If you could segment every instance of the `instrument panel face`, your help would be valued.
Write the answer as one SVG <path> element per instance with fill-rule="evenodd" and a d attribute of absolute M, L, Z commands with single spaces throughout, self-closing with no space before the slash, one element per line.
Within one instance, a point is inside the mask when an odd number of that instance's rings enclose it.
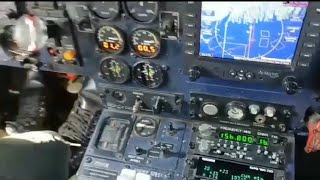
<path fill-rule="evenodd" d="M 109 83 L 121 87 L 123 83 L 113 83 L 102 76 L 104 72 L 92 70 L 98 66 L 102 66 L 103 59 L 109 58 L 120 59 L 128 64 L 131 72 L 130 77 L 133 81 L 126 81 L 125 85 L 127 86 L 148 89 L 155 89 L 169 91 L 178 91 L 177 82 L 182 83 L 185 81 L 181 75 L 175 75 L 182 72 L 182 61 L 172 60 L 182 58 L 182 54 L 178 54 L 174 52 L 181 52 L 181 46 L 179 41 L 166 38 L 161 38 L 168 34 L 180 34 L 181 32 L 179 25 L 181 20 L 177 12 L 183 9 L 183 6 L 173 7 L 171 2 L 139 1 L 120 2 L 110 1 L 105 1 L 101 2 L 79 3 L 73 5 L 83 10 L 70 19 L 74 19 L 76 28 L 76 36 L 79 41 L 79 47 L 82 51 L 81 56 L 86 60 L 90 60 L 90 64 L 87 69 L 88 75 L 102 83 Z M 161 16 L 162 12 L 166 12 L 166 14 Z M 87 23 L 91 24 L 83 27 Z M 76 19 L 84 19 L 80 21 Z M 86 8 L 88 9 L 84 14 Z"/>
<path fill-rule="evenodd" d="M 214 12 L 201 11 L 201 3 L 193 1 L 177 2 L 132 1 L 126 2 L 112 1 L 73 2 L 58 3 L 55 10 L 48 10 L 48 2 L 44 7 L 32 6 L 32 10 L 45 22 L 48 29 L 47 49 L 41 51 L 40 62 L 44 63 L 43 69 L 47 70 L 79 74 L 80 72 L 95 80 L 99 93 L 104 95 L 104 103 L 108 103 L 108 108 L 125 111 L 121 113 L 114 113 L 114 117 L 106 120 L 94 150 L 100 157 L 92 157 L 92 164 L 99 166 L 114 163 L 114 167 L 110 167 L 110 174 L 116 174 L 126 163 L 135 169 L 148 170 L 150 166 L 162 167 L 153 173 L 159 179 L 181 179 L 187 157 L 186 152 L 193 147 L 186 142 L 194 137 L 196 144 L 192 153 L 198 155 L 215 157 L 217 166 L 232 173 L 238 180 L 240 175 L 232 171 L 229 163 L 223 164 L 221 160 L 255 164 L 252 159 L 266 160 L 270 163 L 283 163 L 278 155 L 284 153 L 276 151 L 280 145 L 274 145 L 269 136 L 272 132 L 284 135 L 290 130 L 300 126 L 306 108 L 314 102 L 310 92 L 303 89 L 294 98 L 283 93 L 283 89 L 269 86 L 269 82 L 284 81 L 283 76 L 289 76 L 285 83 L 287 87 L 298 86 L 292 73 L 296 66 L 308 69 L 310 57 L 314 58 L 317 45 L 313 44 L 319 35 L 318 23 L 311 18 L 317 16 L 320 3 L 311 2 L 307 9 L 306 22 L 301 31 L 303 41 L 299 40 L 299 61 L 293 61 L 293 66 L 285 68 L 286 75 L 280 74 L 284 69 L 269 70 L 273 65 L 252 65 L 242 61 L 238 63 L 224 62 L 216 62 L 213 57 L 198 58 L 200 39 L 209 46 L 207 50 L 216 52 L 212 46 L 223 43 L 223 36 L 212 36 L 216 33 L 220 35 L 224 26 L 218 23 L 212 27 L 216 30 L 220 27 L 220 31 L 215 31 L 201 30 L 201 20 L 208 18 L 211 22 L 224 9 L 216 6 Z M 248 46 L 260 44 L 261 53 L 266 54 L 263 46 L 281 47 L 279 43 L 265 31 L 257 33 L 260 27 L 253 22 L 240 31 L 234 31 L 237 36 L 250 38 L 244 40 L 247 46 L 232 43 L 233 36 L 230 43 L 224 43 L 228 53 L 234 54 L 236 59 L 241 55 L 238 51 L 243 50 L 250 56 Z M 242 130 L 246 128 L 258 129 L 268 134 L 268 138 L 249 134 L 226 131 L 216 132 L 214 136 L 203 138 L 207 131 L 200 128 L 201 132 L 191 132 L 190 120 L 212 124 L 218 123 L 228 126 L 236 126 Z M 198 171 L 191 170 L 193 175 L 198 178 L 206 178 L 217 171 L 209 162 L 203 162 Z M 266 174 L 250 171 L 252 177 L 260 178 L 281 177 L 283 171 Z M 241 83 L 245 81 L 260 81 L 264 85 Z M 117 140 L 105 138 L 115 134 L 121 138 Z M 76 50 L 76 58 L 73 53 L 64 55 L 65 51 Z M 248 170 L 248 166 L 235 165 L 233 166 Z M 253 150 L 255 154 L 267 153 L 263 156 L 252 156 Z M 236 144 L 241 145 L 241 151 L 237 152 Z M 160 111 L 164 116 L 150 116 L 150 114 L 160 114 Z M 230 179 L 230 174 L 218 175 Z M 279 153 L 274 157 L 269 150 Z M 204 22 L 204 28 L 213 28 Z M 61 57 L 66 57 L 72 59 L 61 61 Z M 289 34 L 299 32 L 293 28 Z M 286 40 L 295 41 L 292 37 L 288 36 Z M 68 18 L 63 15 L 64 9 L 68 14 Z M 204 48 L 202 55 L 208 55 Z M 16 62 L 17 67 L 23 59 Z M 258 166 L 265 166 L 260 161 Z M 172 170 L 179 170 L 179 175 Z M 212 148 L 207 153 L 206 148 Z M 224 149 L 224 155 L 219 154 Z M 224 81 L 233 79 L 238 81 Z M 110 117 L 107 113 L 103 117 Z M 219 149 L 217 142 L 221 142 Z M 248 147 L 249 152 L 243 148 Z M 262 38 L 257 38 L 260 33 Z M 233 6 L 233 2 L 227 5 Z M 233 17 L 233 21 L 239 20 Z"/>

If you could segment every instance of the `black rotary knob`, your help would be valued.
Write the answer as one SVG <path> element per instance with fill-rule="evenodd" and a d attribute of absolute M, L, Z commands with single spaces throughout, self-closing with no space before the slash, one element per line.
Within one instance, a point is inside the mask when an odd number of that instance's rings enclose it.
<path fill-rule="evenodd" d="M 193 66 L 193 67 L 189 69 L 188 74 L 189 72 L 189 79 L 190 81 L 194 81 L 198 79 L 200 76 L 200 68 L 197 66 Z"/>
<path fill-rule="evenodd" d="M 297 92 L 299 88 L 299 86 L 297 80 L 294 76 L 288 76 L 284 78 L 283 82 L 283 86 L 287 94 L 292 95 L 296 93 L 297 93 Z"/>

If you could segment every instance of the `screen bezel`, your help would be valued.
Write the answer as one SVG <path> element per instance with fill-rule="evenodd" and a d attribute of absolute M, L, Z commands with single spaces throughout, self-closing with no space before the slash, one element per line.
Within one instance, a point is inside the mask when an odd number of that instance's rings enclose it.
<path fill-rule="evenodd" d="M 293 71 L 296 67 L 299 59 L 303 43 L 303 42 L 307 41 L 308 36 L 307 38 L 305 35 L 308 28 L 308 25 L 310 22 L 311 17 L 312 13 L 310 13 L 313 5 L 313 2 L 309 2 L 300 33 L 300 34 L 294 55 L 290 65 L 279 64 L 275 64 L 263 62 L 250 61 L 242 60 L 230 60 L 225 58 L 209 57 L 201 56 L 199 55 L 200 47 L 200 40 L 201 20 L 201 16 L 202 2 L 200 1 L 198 5 L 196 8 L 197 15 L 195 18 L 196 28 L 198 29 L 198 33 L 195 34 L 195 45 L 196 45 L 194 54 L 197 58 L 197 61 L 205 64 L 202 66 L 209 66 L 212 62 L 216 63 L 227 64 L 238 64 L 247 66 L 254 66 L 259 67 L 263 66 L 264 68 L 285 69 Z"/>
<path fill-rule="evenodd" d="M 232 167 L 236 166 L 240 168 L 241 169 L 248 169 L 246 170 L 253 172 L 251 173 L 256 172 L 256 175 L 259 175 L 259 173 L 266 174 L 267 176 L 271 176 L 272 179 L 275 179 L 277 173 L 275 170 L 267 168 L 262 168 L 266 170 L 266 171 L 261 171 L 259 170 L 260 168 L 256 166 L 252 166 L 247 164 L 237 163 L 221 160 L 220 159 L 210 158 L 200 157 L 197 163 L 199 163 L 199 161 L 203 161 L 208 163 L 212 163 L 212 165 L 217 165 L 221 167 L 223 167 L 223 164 L 229 164 L 226 166 Z M 196 169 L 194 172 L 194 176 L 197 177 L 203 177 L 198 174 L 198 167 L 199 167 L 198 165 Z M 228 170 L 231 169 L 230 167 Z M 268 169 L 269 172 L 267 172 Z M 251 170 L 250 168 L 251 166 Z"/>

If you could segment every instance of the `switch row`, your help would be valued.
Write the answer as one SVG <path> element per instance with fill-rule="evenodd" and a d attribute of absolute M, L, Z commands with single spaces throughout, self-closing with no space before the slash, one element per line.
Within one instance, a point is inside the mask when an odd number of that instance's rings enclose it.
<path fill-rule="evenodd" d="M 134 170 L 130 169 L 122 169 L 122 170 L 119 176 L 117 176 L 117 180 L 152 180 L 152 176 L 151 176 L 147 174 L 142 173 L 138 173 Z"/>

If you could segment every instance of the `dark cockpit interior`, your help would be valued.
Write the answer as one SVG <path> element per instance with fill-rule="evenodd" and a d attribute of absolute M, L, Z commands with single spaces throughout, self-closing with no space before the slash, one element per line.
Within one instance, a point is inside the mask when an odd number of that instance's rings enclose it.
<path fill-rule="evenodd" d="M 23 172 L 19 170 L 21 165 L 0 165 L 0 180 L 43 180 L 39 174 L 51 169 L 66 169 L 66 177 L 52 180 L 240 180 L 319 180 L 320 144 L 320 2 L 314 1 L 242 1 L 60 1 L 2 1 L 0 7 L 0 136 L 0 164 L 4 164 L 5 157 L 15 157 L 25 164 Z M 35 158 L 19 148 L 8 150 L 1 140 L 14 139 L 26 139 L 36 144 L 44 144 L 36 139 L 49 134 L 66 145 L 69 152 L 60 151 L 69 157 L 64 164 L 55 166 L 48 161 L 43 169 L 35 165 L 39 159 L 58 159 L 59 153 L 41 154 L 49 147 L 37 151 Z M 29 169 L 33 168 L 36 175 L 28 176 Z"/>

